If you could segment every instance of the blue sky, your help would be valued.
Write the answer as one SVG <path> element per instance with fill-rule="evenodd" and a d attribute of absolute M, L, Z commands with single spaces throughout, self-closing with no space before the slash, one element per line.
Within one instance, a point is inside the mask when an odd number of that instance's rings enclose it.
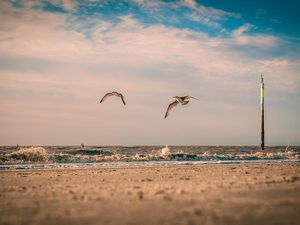
<path fill-rule="evenodd" d="M 193 144 L 255 145 L 259 143 L 259 76 L 263 72 L 266 82 L 266 116 L 267 144 L 273 145 L 284 144 L 300 144 L 300 120 L 298 115 L 300 110 L 300 80 L 299 76 L 300 36 L 300 21 L 297 10 L 300 5 L 297 1 L 213 1 L 182 0 L 178 1 L 147 1 L 141 0 L 119 1 L 71 1 L 7 1 L 0 1 L 0 106 L 0 125 L 4 128 L 0 132 L 0 144 L 77 144 L 83 142 L 87 144 Z M 190 94 L 200 98 L 201 102 L 194 102 L 173 112 L 167 120 L 163 119 L 164 111 L 174 95 Z M 113 100 L 99 106 L 97 102 L 104 93 L 112 90 L 122 91 L 129 103 L 125 108 Z"/>
<path fill-rule="evenodd" d="M 225 35 L 229 33 L 219 33 L 220 30 L 225 29 L 229 32 L 237 28 L 246 23 L 255 24 L 255 30 L 261 32 L 286 36 L 293 38 L 299 38 L 300 32 L 298 28 L 300 25 L 300 20 L 298 14 L 298 10 L 300 6 L 299 1 L 294 0 L 282 1 L 276 0 L 271 3 L 268 1 L 237 1 L 233 0 L 225 1 L 221 0 L 209 1 L 193 1 L 198 5 L 204 6 L 208 10 L 207 14 L 204 13 L 200 14 L 183 1 L 92 1 L 79 1 L 75 9 L 71 14 L 81 19 L 93 16 L 98 16 L 105 20 L 119 22 L 118 16 L 130 14 L 141 23 L 147 26 L 155 24 L 165 24 L 163 25 L 179 28 L 184 28 L 199 31 L 206 32 L 211 35 Z M 61 5 L 53 3 L 50 1 L 43 1 L 42 5 L 36 8 L 55 13 L 70 13 L 70 11 L 66 9 Z M 211 25 L 197 21 L 197 15 L 205 17 L 211 21 Z M 209 10 L 218 10 L 220 14 L 214 15 L 209 13 Z M 190 16 L 195 15 L 194 19 Z M 214 22 L 219 24 L 212 24 Z"/>

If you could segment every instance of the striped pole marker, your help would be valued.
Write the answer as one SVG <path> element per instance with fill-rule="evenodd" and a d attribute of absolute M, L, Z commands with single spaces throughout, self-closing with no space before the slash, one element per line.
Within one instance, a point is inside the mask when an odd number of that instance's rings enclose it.
<path fill-rule="evenodd" d="M 261 76 L 261 149 L 264 150 L 264 144 L 265 140 L 264 133 L 264 79 L 262 75 Z"/>

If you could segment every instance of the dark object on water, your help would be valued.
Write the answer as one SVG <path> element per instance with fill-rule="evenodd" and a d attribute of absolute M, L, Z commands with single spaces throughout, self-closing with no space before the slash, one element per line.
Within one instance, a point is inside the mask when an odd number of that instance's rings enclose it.
<path fill-rule="evenodd" d="M 113 155 L 113 153 L 108 151 L 98 150 L 77 150 L 79 151 L 75 151 L 71 154 L 91 155 L 89 156 L 96 155 L 102 155 L 109 156 Z"/>
<path fill-rule="evenodd" d="M 261 76 L 261 150 L 264 150 L 264 144 L 265 140 L 264 133 L 265 129 L 264 131 L 264 80 L 262 74 Z"/>

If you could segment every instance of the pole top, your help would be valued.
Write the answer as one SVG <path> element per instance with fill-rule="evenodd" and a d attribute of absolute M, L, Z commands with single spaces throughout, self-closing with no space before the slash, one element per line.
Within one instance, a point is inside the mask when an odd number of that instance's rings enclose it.
<path fill-rule="evenodd" d="M 261 76 L 261 81 L 263 84 L 264 79 L 262 73 Z"/>

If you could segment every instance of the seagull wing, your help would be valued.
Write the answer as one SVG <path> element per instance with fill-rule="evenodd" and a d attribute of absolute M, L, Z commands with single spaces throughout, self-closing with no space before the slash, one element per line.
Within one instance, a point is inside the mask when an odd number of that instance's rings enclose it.
<path fill-rule="evenodd" d="M 200 100 L 192 96 L 189 96 L 189 97 L 194 99 L 200 101 Z"/>
<path fill-rule="evenodd" d="M 182 102 L 181 105 L 187 105 L 189 102 L 189 100 L 186 100 Z"/>
<path fill-rule="evenodd" d="M 101 103 L 106 99 L 111 96 L 113 96 L 113 94 L 111 93 L 106 93 L 102 99 L 100 100 L 100 104 Z"/>
<path fill-rule="evenodd" d="M 124 102 L 124 97 L 121 93 L 120 96 L 124 105 L 126 105 L 125 100 Z"/>
<path fill-rule="evenodd" d="M 172 109 L 178 104 L 180 103 L 178 102 L 180 101 L 176 100 L 169 105 L 165 114 L 165 118 L 164 116 L 165 119 L 169 114 Z"/>

